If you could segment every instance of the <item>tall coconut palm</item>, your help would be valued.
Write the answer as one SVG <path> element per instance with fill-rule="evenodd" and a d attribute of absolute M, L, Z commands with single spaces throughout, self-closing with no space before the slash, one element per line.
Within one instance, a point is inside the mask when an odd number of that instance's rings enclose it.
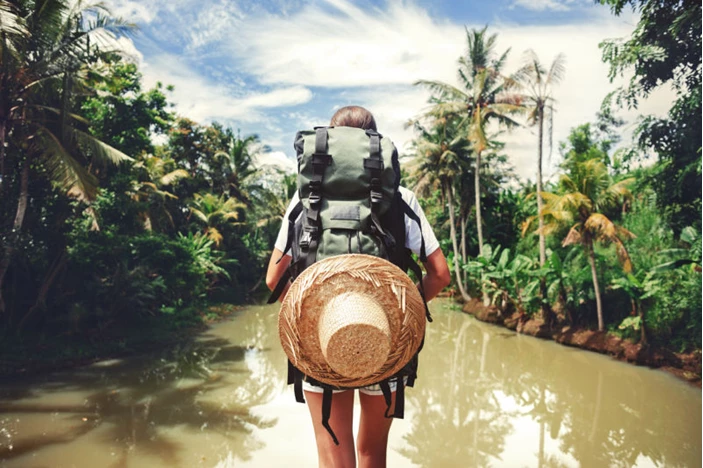
<path fill-rule="evenodd" d="M 539 250 L 540 266 L 544 265 L 546 261 L 546 252 L 545 237 L 543 232 L 544 220 L 541 214 L 543 209 L 543 200 L 541 194 L 543 190 L 543 172 L 542 174 L 544 124 L 546 119 L 548 124 L 547 128 L 550 154 L 552 147 L 554 105 L 555 101 L 552 95 L 552 88 L 562 80 L 565 72 L 565 56 L 561 53 L 556 56 L 548 70 L 542 65 L 534 50 L 527 50 L 523 58 L 524 64 L 513 77 L 524 91 L 523 97 L 525 106 L 528 110 L 527 120 L 529 125 L 537 125 L 538 129 L 537 187 L 538 222 Z"/>
<path fill-rule="evenodd" d="M 487 127 L 489 122 L 495 122 L 509 128 L 518 125 L 510 116 L 523 111 L 520 95 L 511 91 L 515 83 L 500 74 L 510 49 L 496 57 L 495 48 L 497 34 L 486 36 L 487 28 L 467 30 L 467 54 L 459 59 L 458 77 L 462 88 L 440 81 L 420 80 L 414 84 L 424 86 L 441 96 L 425 115 L 432 116 L 462 116 L 464 120 L 475 157 L 475 189 L 476 219 L 479 249 L 480 254 L 483 250 L 483 235 L 481 211 L 481 170 L 481 155 L 488 147 Z"/>
<path fill-rule="evenodd" d="M 470 151 L 470 146 L 465 133 L 459 125 L 458 119 L 446 118 L 440 118 L 433 121 L 433 126 L 428 129 L 424 127 L 417 121 L 412 123 L 415 129 L 419 134 L 415 143 L 416 155 L 410 166 L 411 176 L 415 181 L 414 188 L 418 193 L 426 194 L 434 189 L 439 188 L 443 197 L 446 201 L 450 220 L 450 234 L 454 255 L 453 265 L 456 277 L 457 286 L 463 299 L 467 301 L 471 299 L 467 292 L 462 279 L 460 268 L 461 255 L 457 239 L 455 215 L 455 183 L 457 179 L 466 169 L 468 160 L 467 156 Z"/>
<path fill-rule="evenodd" d="M 4 199 L 12 193 L 18 193 L 17 206 L 12 226 L 2 226 L 8 230 L 0 265 L 0 313 L 5 309 L 1 288 L 13 257 L 29 203 L 30 178 L 37 173 L 48 177 L 55 186 L 65 193 L 85 201 L 93 199 L 97 191 L 97 179 L 87 167 L 92 163 L 119 163 L 131 159 L 90 135 L 87 122 L 70 111 L 76 88 L 81 87 L 87 64 L 99 53 L 118 49 L 116 36 L 127 31 L 131 27 L 118 19 L 112 18 L 101 4 L 64 0 L 20 0 L 12 3 L 1 1 L 0 6 L 0 195 Z M 18 167 L 18 173 L 8 174 L 7 167 Z M 13 157 L 8 163 L 8 155 Z"/>
<path fill-rule="evenodd" d="M 591 270 L 597 309 L 598 329 L 603 332 L 604 325 L 600 289 L 595 260 L 594 243 L 613 244 L 618 257 L 622 264 L 624 271 L 629 272 L 633 269 L 624 241 L 635 236 L 630 231 L 615 224 L 604 213 L 617 207 L 632 196 L 628 187 L 635 179 L 627 179 L 615 182 L 608 173 L 606 165 L 598 158 L 569 162 L 570 172 L 562 175 L 559 182 L 559 193 L 542 193 L 545 203 L 541 214 L 545 221 L 542 231 L 546 236 L 567 226 L 571 227 L 562 242 L 563 246 L 579 244 L 584 248 Z M 531 217 L 523 226 L 523 234 L 529 229 L 535 217 Z"/>

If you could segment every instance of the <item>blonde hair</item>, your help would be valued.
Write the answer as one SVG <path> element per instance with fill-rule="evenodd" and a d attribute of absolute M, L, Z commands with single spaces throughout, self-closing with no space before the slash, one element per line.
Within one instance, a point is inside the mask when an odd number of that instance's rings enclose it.
<path fill-rule="evenodd" d="M 347 106 L 341 108 L 335 112 L 331 119 L 330 124 L 332 126 L 343 126 L 360 128 L 365 130 L 370 129 L 377 131 L 376 123 L 372 114 L 365 108 L 358 106 Z"/>

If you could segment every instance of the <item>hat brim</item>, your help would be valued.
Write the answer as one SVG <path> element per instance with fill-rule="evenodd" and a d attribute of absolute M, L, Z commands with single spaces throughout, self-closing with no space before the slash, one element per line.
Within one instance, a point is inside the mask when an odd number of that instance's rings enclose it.
<path fill-rule="evenodd" d="M 282 305 L 279 315 L 279 335 L 282 346 L 291 363 L 306 375 L 318 381 L 337 387 L 359 387 L 377 383 L 394 375 L 406 365 L 418 350 L 424 337 L 425 325 L 425 307 L 424 302 L 415 284 L 401 269 L 385 259 L 363 254 L 346 254 L 327 258 L 315 263 L 298 276 L 291 285 Z M 379 369 L 361 377 L 348 377 L 335 372 L 326 361 L 321 348 L 318 330 L 320 316 L 325 306 L 333 297 L 346 292 L 354 292 L 369 296 L 379 304 L 387 316 L 391 343 L 388 359 Z"/>

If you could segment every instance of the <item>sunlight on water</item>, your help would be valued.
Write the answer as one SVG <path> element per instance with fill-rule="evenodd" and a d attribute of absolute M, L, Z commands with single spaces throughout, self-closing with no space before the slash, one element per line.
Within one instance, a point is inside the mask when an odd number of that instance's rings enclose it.
<path fill-rule="evenodd" d="M 481 323 L 449 307 L 449 302 L 433 302 L 434 323 L 429 324 L 416 387 L 406 393 L 406 419 L 394 422 L 390 437 L 389 466 L 457 467 L 488 466 L 572 467 L 637 466 L 687 467 L 701 465 L 701 391 L 660 372 L 619 363 L 606 357 L 519 335 Z M 193 340 L 155 356 L 102 362 L 88 367 L 0 386 L 0 467 L 144 467 L 317 466 L 314 437 L 306 406 L 295 403 L 291 388 L 285 386 L 286 362 L 278 341 L 275 306 L 251 307 Z"/>

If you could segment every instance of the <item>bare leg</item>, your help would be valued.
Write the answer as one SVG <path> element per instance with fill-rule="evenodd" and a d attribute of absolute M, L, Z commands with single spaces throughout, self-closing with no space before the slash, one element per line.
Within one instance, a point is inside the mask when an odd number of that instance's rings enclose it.
<path fill-rule="evenodd" d="M 387 418 L 384 416 L 387 406 L 383 396 L 382 395 L 376 396 L 366 394 L 359 392 L 361 409 L 359 432 L 357 439 L 357 451 L 359 463 L 359 468 L 386 468 L 386 456 L 389 431 L 392 423 L 392 418 Z M 395 391 L 392 395 L 391 410 L 393 410 L 395 403 Z"/>
<path fill-rule="evenodd" d="M 318 452 L 319 466 L 323 468 L 354 468 L 356 463 L 353 433 L 353 416 L 354 390 L 334 394 L 332 398 L 331 412 L 329 423 L 339 442 L 339 446 L 335 445 L 330 435 L 322 425 L 322 408 L 323 394 L 305 391 L 305 396 L 312 419 Z"/>

